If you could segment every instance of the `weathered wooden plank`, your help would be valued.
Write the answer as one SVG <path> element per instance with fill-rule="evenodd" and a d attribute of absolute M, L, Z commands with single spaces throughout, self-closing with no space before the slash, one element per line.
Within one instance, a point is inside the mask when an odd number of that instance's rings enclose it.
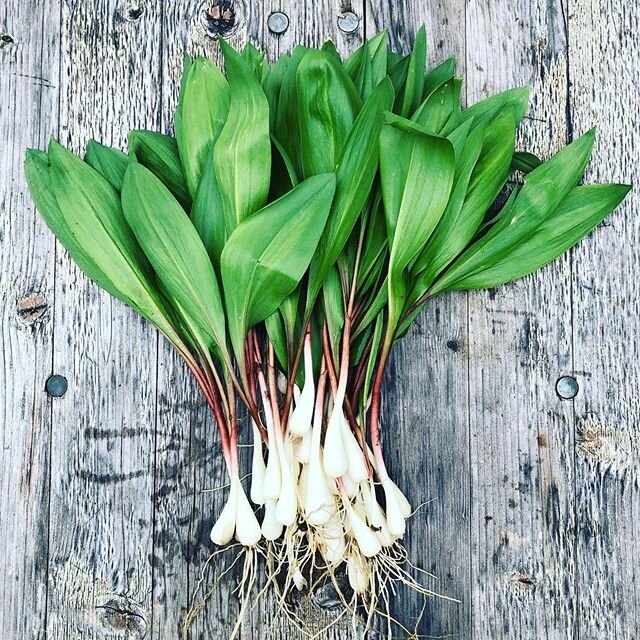
<path fill-rule="evenodd" d="M 640 405 L 638 401 L 640 346 L 640 289 L 638 284 L 640 229 L 640 200 L 636 187 L 621 208 L 573 252 L 573 291 L 574 357 L 576 374 L 581 390 L 575 401 L 576 423 L 576 506 L 578 587 L 577 604 L 580 637 L 585 640 L 640 637 L 640 586 L 637 579 L 640 553 Z M 636 3 L 621 3 L 608 0 L 583 0 L 572 2 L 569 21 L 570 53 L 569 59 L 571 122 L 576 135 L 597 124 L 597 144 L 587 181 L 639 183 L 638 160 L 640 152 L 640 127 L 638 123 L 638 86 L 640 82 L 640 45 L 637 34 L 640 27 L 640 6 Z"/>
<path fill-rule="evenodd" d="M 38 3 L 13 1 L 4 4 L 0 25 L 0 180 L 0 424 L 2 443 L 0 454 L 0 582 L 0 627 L 4 638 L 45 638 L 48 541 L 49 450 L 51 402 L 43 390 L 51 367 L 52 312 L 54 296 L 53 277 L 55 241 L 36 212 L 27 193 L 22 166 L 26 147 L 42 147 L 58 127 L 59 3 L 55 0 Z"/>
<path fill-rule="evenodd" d="M 494 291 L 469 294 L 470 347 L 469 352 L 470 415 L 471 419 L 472 562 L 473 632 L 475 638 L 576 638 L 575 601 L 573 462 L 571 404 L 557 399 L 554 389 L 556 378 L 571 370 L 570 266 L 564 258 L 533 276 Z M 547 157 L 566 141 L 567 52 L 566 31 L 562 3 L 537 1 L 470 3 L 467 10 L 467 97 L 470 104 L 489 94 L 517 85 L 530 84 L 532 89 L 529 117 L 522 128 L 521 146 Z"/>
<path fill-rule="evenodd" d="M 53 413 L 49 590 L 47 638 L 143 638 L 151 624 L 151 538 L 155 416 L 157 335 L 140 317 L 84 278 L 62 250 L 57 254 L 54 350 L 54 369 L 69 378 L 69 392 L 55 404 Z M 81 153 L 88 136 L 124 147 L 126 130 L 138 127 L 159 127 L 159 73 L 160 1 L 140 5 L 109 0 L 93 3 L 64 3 L 62 18 L 62 47 L 61 100 L 62 142 Z"/>
<path fill-rule="evenodd" d="M 408 495 L 414 507 L 424 503 L 409 523 L 406 544 L 412 562 L 439 577 L 435 580 L 416 574 L 422 583 L 437 592 L 460 601 L 456 602 L 439 598 L 428 598 L 418 632 L 434 637 L 451 636 L 470 638 L 471 615 L 469 585 L 470 512 L 467 344 L 467 308 L 465 295 L 445 295 L 428 305 L 410 332 L 395 350 L 385 382 L 384 405 L 385 450 L 394 476 Z M 465 64 L 465 11 L 463 2 L 443 2 L 425 3 L 406 0 L 392 3 L 367 2 L 367 35 L 371 36 L 383 28 L 388 28 L 391 45 L 398 51 L 408 51 L 418 28 L 425 24 L 427 35 L 429 65 L 434 65 L 455 54 L 458 60 L 458 73 L 463 76 Z M 393 614 L 412 628 L 424 604 L 421 597 L 404 590 L 394 603 Z"/>

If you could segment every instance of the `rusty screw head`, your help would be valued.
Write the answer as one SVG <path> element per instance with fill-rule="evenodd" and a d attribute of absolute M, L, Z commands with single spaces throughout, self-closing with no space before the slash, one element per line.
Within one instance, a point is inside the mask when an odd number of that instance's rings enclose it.
<path fill-rule="evenodd" d="M 577 380 L 571 376 L 561 376 L 556 383 L 556 392 L 561 399 L 571 399 L 575 398 L 579 390 L 579 386 Z"/>
<path fill-rule="evenodd" d="M 267 22 L 267 25 L 269 29 L 273 34 L 280 35 L 284 33 L 288 29 L 289 25 L 289 20 L 288 16 L 284 13 L 280 12 L 274 12 L 269 15 Z"/>
<path fill-rule="evenodd" d="M 351 11 L 347 11 L 338 17 L 338 26 L 342 32 L 349 34 L 354 33 L 358 29 L 359 25 L 359 17 L 355 13 Z"/>
<path fill-rule="evenodd" d="M 55 374 L 49 377 L 46 382 L 45 387 L 46 392 L 52 397 L 62 397 L 66 392 L 68 388 L 68 381 L 64 376 Z"/>

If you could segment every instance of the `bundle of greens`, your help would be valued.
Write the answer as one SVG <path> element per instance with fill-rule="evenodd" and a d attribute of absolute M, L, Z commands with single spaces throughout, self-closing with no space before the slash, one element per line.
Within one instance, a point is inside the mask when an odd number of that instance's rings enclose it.
<path fill-rule="evenodd" d="M 389 51 L 386 31 L 376 35 L 344 61 L 329 41 L 320 50 L 299 46 L 270 66 L 251 44 L 240 53 L 221 40 L 226 76 L 207 58 L 186 59 L 173 136 L 149 131 L 130 132 L 128 155 L 90 140 L 83 162 L 52 139 L 47 152 L 27 151 L 26 173 L 31 194 L 45 221 L 79 266 L 97 284 L 138 311 L 171 341 L 191 370 L 214 413 L 230 482 L 229 497 L 211 532 L 212 542 L 224 546 L 234 538 L 247 549 L 245 597 L 255 582 L 256 550 L 280 561 L 266 563 L 298 588 L 312 584 L 316 570 L 347 573 L 350 590 L 346 602 L 366 605 L 371 615 L 393 581 L 416 583 L 402 564 L 406 556 L 401 543 L 412 507 L 386 470 L 380 432 L 381 389 L 389 353 L 427 301 L 446 291 L 494 287 L 533 272 L 569 249 L 608 215 L 626 196 L 627 185 L 577 185 L 590 158 L 595 133 L 590 130 L 544 163 L 530 153 L 515 151 L 515 134 L 527 108 L 528 89 L 511 89 L 462 110 L 454 58 L 427 70 L 425 32 L 420 29 L 410 56 Z M 251 431 L 253 449 L 248 497 L 242 482 L 237 439 L 241 424 Z"/>

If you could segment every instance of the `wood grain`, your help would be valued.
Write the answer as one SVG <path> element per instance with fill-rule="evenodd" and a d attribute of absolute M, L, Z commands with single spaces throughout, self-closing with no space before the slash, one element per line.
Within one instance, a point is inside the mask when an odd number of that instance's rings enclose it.
<path fill-rule="evenodd" d="M 0 197 L 0 423 L 2 445 L 0 452 L 0 628 L 5 638 L 44 638 L 46 625 L 49 530 L 49 458 L 52 400 L 44 393 L 45 381 L 51 372 L 54 292 L 54 239 L 35 210 L 26 190 L 22 166 L 26 147 L 42 147 L 58 128 L 60 25 L 59 2 L 25 3 L 15 0 L 4 4 L 0 22 Z M 34 31 L 41 35 L 37 38 L 31 37 Z"/>
<path fill-rule="evenodd" d="M 622 207 L 573 251 L 572 303 L 575 369 L 581 390 L 575 401 L 576 429 L 575 485 L 578 583 L 577 604 L 579 635 L 586 640 L 620 637 L 640 638 L 640 587 L 637 574 L 640 554 L 640 419 L 639 384 L 640 287 L 638 283 L 640 228 L 640 200 L 636 186 Z M 573 131 L 578 134 L 597 124 L 597 143 L 587 180 L 639 184 L 638 160 L 640 139 L 638 84 L 640 80 L 640 8 L 637 3 L 620 3 L 604 0 L 582 0 L 572 6 L 569 22 L 570 45 L 569 72 L 571 81 L 570 102 Z"/>
<path fill-rule="evenodd" d="M 596 123 L 600 134 L 588 180 L 637 182 L 640 8 L 613 0 L 406 0 L 234 1 L 221 21 L 208 2 L 145 0 L 97 0 L 93 3 L 9 0 L 0 19 L 0 285 L 1 315 L 0 418 L 4 443 L 0 455 L 0 629 L 5 640 L 178 638 L 201 574 L 206 586 L 233 561 L 233 550 L 209 566 L 209 529 L 226 496 L 216 428 L 196 384 L 170 346 L 133 312 L 98 289 L 77 270 L 37 216 L 26 191 L 21 165 L 25 146 L 43 147 L 52 133 L 78 153 L 90 136 L 124 148 L 126 131 L 137 126 L 171 132 L 184 51 L 220 59 L 215 30 L 238 47 L 249 39 L 273 58 L 297 44 L 318 45 L 330 37 L 344 55 L 381 28 L 388 27 L 393 47 L 406 51 L 421 23 L 427 26 L 430 64 L 457 54 L 468 104 L 513 85 L 532 84 L 531 108 L 520 137 L 521 144 L 545 157 Z M 410 522 L 407 544 L 413 562 L 439 576 L 426 585 L 462 602 L 429 599 L 418 631 L 426 636 L 481 640 L 639 638 L 640 444 L 638 386 L 640 288 L 637 284 L 640 200 L 636 194 L 572 253 L 533 276 L 495 291 L 443 296 L 426 309 L 394 355 L 385 384 L 384 419 L 386 451 L 392 471 L 415 505 L 426 502 Z M 237 615 L 237 565 L 193 623 L 191 639 L 227 638 Z M 275 602 L 264 598 L 241 627 L 242 640 L 303 638 L 278 612 Z M 316 629 L 337 622 L 322 638 L 335 640 L 355 636 L 336 608 L 331 587 L 297 607 Z M 422 600 L 400 592 L 392 612 L 412 624 Z M 554 388 L 561 375 L 575 375 L 581 389 L 575 401 L 560 400 Z M 67 376 L 70 388 L 63 398 L 48 399 L 43 388 L 51 372 Z M 268 15 L 277 9 L 289 15 L 290 28 L 278 37 L 266 28 Z M 337 17 L 353 10 L 360 22 L 352 35 L 340 31 Z"/>
<path fill-rule="evenodd" d="M 52 639 L 143 637 L 152 624 L 150 599 L 153 504 L 150 499 L 153 484 L 157 333 L 137 315 L 87 280 L 63 251 L 59 251 L 56 262 L 53 356 L 54 369 L 69 378 L 69 392 L 53 406 L 51 450 L 51 512 L 47 638 Z M 138 127 L 158 128 L 159 122 L 159 3 L 147 3 L 142 14 L 129 13 L 133 5 L 113 0 L 91 3 L 64 3 L 61 27 L 62 59 L 60 85 L 61 119 L 61 141 L 80 154 L 89 136 L 124 148 L 126 131 Z"/>
<path fill-rule="evenodd" d="M 572 371 L 570 290 L 570 262 L 564 257 L 532 276 L 495 290 L 469 294 L 469 406 L 471 431 L 472 561 L 473 636 L 480 638 L 575 638 L 576 571 L 574 559 L 573 424 L 571 403 L 559 399 L 555 393 L 556 378 Z M 470 3 L 467 13 L 467 97 L 469 105 L 490 94 L 514 86 L 529 84 L 532 90 L 528 118 L 521 127 L 520 144 L 546 158 L 567 141 L 567 45 L 564 9 L 559 1 Z"/>

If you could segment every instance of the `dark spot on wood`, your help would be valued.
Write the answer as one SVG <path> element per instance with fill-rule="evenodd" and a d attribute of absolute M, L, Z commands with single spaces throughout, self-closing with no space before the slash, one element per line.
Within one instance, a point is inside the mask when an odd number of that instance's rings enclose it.
<path fill-rule="evenodd" d="M 539 434 L 537 437 L 538 446 L 541 448 L 545 448 L 548 446 L 548 442 L 546 436 L 543 434 Z"/>
<path fill-rule="evenodd" d="M 559 493 L 558 486 L 552 482 L 547 492 L 545 510 L 545 520 L 547 528 L 551 534 L 552 540 L 556 543 L 560 543 L 560 510 Z"/>
<path fill-rule="evenodd" d="M 87 427 L 84 431 L 85 438 L 93 439 L 126 438 L 137 437 L 145 434 L 146 430 L 142 428 L 105 429 L 92 428 Z"/>
<path fill-rule="evenodd" d="M 45 318 L 48 309 L 48 305 L 44 296 L 40 294 L 32 294 L 17 301 L 17 313 L 21 321 L 26 325 L 31 326 L 41 321 Z"/>
<path fill-rule="evenodd" d="M 205 5 L 201 12 L 201 21 L 207 35 L 212 38 L 220 36 L 224 37 L 232 34 L 237 26 L 236 15 L 235 9 L 232 2 L 228 0 L 218 0 Z"/>
<path fill-rule="evenodd" d="M 111 474 L 107 473 L 103 474 L 99 474 L 83 470 L 79 471 L 79 477 L 84 480 L 88 480 L 97 484 L 110 484 L 122 482 L 140 477 L 145 474 L 145 470 L 139 470 L 127 473 L 115 474 Z"/>
<path fill-rule="evenodd" d="M 452 350 L 453 352 L 457 352 L 459 351 L 461 346 L 459 341 L 455 339 L 450 339 L 452 340 L 447 341 L 446 345 L 448 349 Z"/>
<path fill-rule="evenodd" d="M 514 509 L 516 506 L 516 501 L 512 498 L 511 497 L 508 501 L 508 507 Z"/>
<path fill-rule="evenodd" d="M 484 520 L 485 518 L 485 524 L 487 524 L 491 521 L 493 520 L 493 516 L 489 515 L 485 515 Z"/>
<path fill-rule="evenodd" d="M 500 557 L 505 548 L 508 547 L 509 542 L 507 535 L 502 535 L 499 543 L 492 556 L 492 563 L 494 567 L 498 567 L 499 563 Z"/>
<path fill-rule="evenodd" d="M 137 21 L 143 14 L 143 9 L 139 7 L 135 7 L 130 9 L 127 14 L 127 19 L 130 21 Z"/>
<path fill-rule="evenodd" d="M 96 606 L 99 611 L 101 622 L 106 626 L 115 631 L 122 632 L 126 632 L 126 637 L 132 639 L 136 639 L 145 637 L 148 626 L 144 612 L 139 605 L 126 596 L 115 596 L 104 603 Z"/>
<path fill-rule="evenodd" d="M 6 33 L 0 36 L 0 42 L 2 43 L 1 47 L 2 46 L 14 43 L 14 39 L 13 38 L 10 34 Z"/>
<path fill-rule="evenodd" d="M 497 292 L 497 288 L 488 288 L 487 291 L 490 300 L 492 300 L 492 301 L 496 299 Z"/>

